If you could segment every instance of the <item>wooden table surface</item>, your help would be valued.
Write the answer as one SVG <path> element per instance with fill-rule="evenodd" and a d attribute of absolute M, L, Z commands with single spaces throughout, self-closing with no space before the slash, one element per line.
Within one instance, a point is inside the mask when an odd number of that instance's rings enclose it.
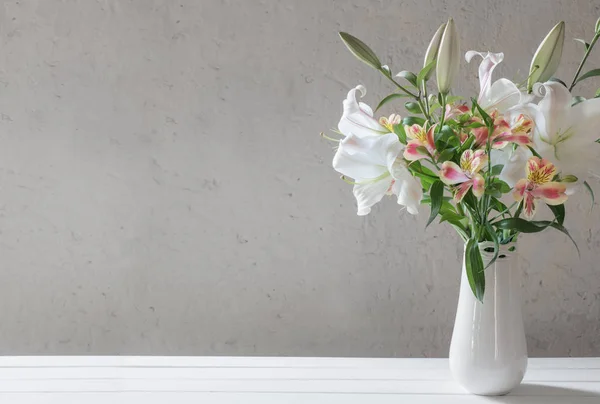
<path fill-rule="evenodd" d="M 0 404 L 59 403 L 95 404 L 99 403 L 188 404 L 309 404 L 416 404 L 526 403 L 600 404 L 600 358 L 531 358 L 524 383 L 508 396 L 489 398 L 469 395 L 451 380 L 447 359 L 306 358 L 267 357 L 88 357 L 82 356 L 60 357 L 30 356 L 30 357 L 0 357 Z"/>

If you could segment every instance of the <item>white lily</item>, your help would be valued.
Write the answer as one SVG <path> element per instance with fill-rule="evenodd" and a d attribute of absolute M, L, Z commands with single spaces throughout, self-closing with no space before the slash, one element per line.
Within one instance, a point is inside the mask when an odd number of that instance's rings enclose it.
<path fill-rule="evenodd" d="M 422 189 L 420 183 L 415 179 L 407 168 L 402 156 L 403 147 L 396 134 L 391 133 L 392 125 L 399 122 L 399 116 L 394 115 L 387 119 L 379 121 L 374 118 L 372 109 L 366 104 L 358 101 L 356 96 L 357 90 L 363 97 L 366 93 L 365 87 L 359 85 L 348 92 L 347 97 L 343 102 L 343 114 L 337 128 L 346 136 L 341 142 L 333 160 L 333 169 L 354 180 L 354 194 L 357 200 L 358 208 L 358 215 L 366 215 L 371 211 L 371 207 L 382 199 L 384 195 L 397 195 L 399 205 L 406 206 L 409 213 L 418 214 L 418 206 L 422 198 Z"/>
<path fill-rule="evenodd" d="M 401 155 L 403 147 L 395 134 L 389 133 L 384 135 L 360 136 L 350 134 L 342 140 L 333 160 L 333 166 L 336 171 L 348 177 L 353 178 L 355 183 L 353 191 L 358 207 L 357 215 L 366 215 L 371 212 L 371 207 L 377 203 L 386 195 L 396 195 L 398 199 L 398 204 L 405 206 L 410 214 L 418 214 L 418 206 L 422 197 L 422 189 L 420 183 L 415 179 L 407 168 Z"/>
<path fill-rule="evenodd" d="M 363 98 L 366 94 L 365 86 L 359 85 L 349 91 L 346 98 L 343 102 L 343 114 L 338 124 L 339 131 L 346 136 L 351 134 L 360 137 L 386 134 L 392 131 L 380 123 L 373 116 L 373 111 L 371 107 L 364 103 L 357 101 L 356 93 L 358 90 Z"/>
<path fill-rule="evenodd" d="M 522 98 L 522 94 L 516 85 L 508 79 L 503 78 L 499 79 L 492 84 L 492 74 L 497 65 L 503 61 L 504 53 L 479 52 L 472 50 L 465 53 L 465 59 L 469 64 L 474 56 L 479 56 L 483 58 L 478 71 L 480 86 L 480 92 L 478 98 L 478 103 L 484 110 L 489 111 L 496 109 L 502 113 L 519 104 L 527 100 Z"/>
<path fill-rule="evenodd" d="M 534 92 L 538 97 L 543 97 L 536 107 L 537 113 L 533 118 L 535 120 L 534 147 L 538 153 L 555 164 L 563 175 L 569 174 L 577 176 L 580 180 L 584 180 L 592 171 L 598 172 L 600 160 L 600 145 L 595 142 L 599 138 L 600 118 L 600 98 L 587 100 L 571 107 L 572 96 L 568 89 L 558 82 L 547 82 L 542 84 L 538 82 L 534 87 Z"/>

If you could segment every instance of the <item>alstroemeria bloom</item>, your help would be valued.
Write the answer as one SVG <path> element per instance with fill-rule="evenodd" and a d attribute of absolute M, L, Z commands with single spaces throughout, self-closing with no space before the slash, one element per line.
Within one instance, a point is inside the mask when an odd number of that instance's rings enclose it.
<path fill-rule="evenodd" d="M 373 117 L 373 110 L 366 104 L 358 101 L 355 94 L 358 90 L 363 98 L 366 94 L 365 86 L 359 85 L 349 91 L 346 98 L 343 102 L 343 114 L 338 124 L 339 131 L 346 136 L 350 134 L 360 137 L 386 134 L 392 132 L 392 130 L 380 124 L 378 120 Z"/>
<path fill-rule="evenodd" d="M 371 212 L 371 207 L 377 203 L 386 195 L 396 195 L 398 199 L 398 204 L 405 206 L 410 214 L 418 214 L 418 206 L 422 197 L 422 186 L 411 174 L 401 156 L 402 146 L 396 134 L 389 133 L 384 135 L 360 136 L 350 134 L 341 141 L 333 160 L 334 169 L 344 175 L 353 179 L 355 183 L 353 191 L 358 207 L 357 215 L 366 215 Z"/>
<path fill-rule="evenodd" d="M 490 115 L 494 120 L 494 128 L 490 140 L 494 149 L 501 149 L 510 143 L 514 143 L 518 145 L 525 146 L 531 145 L 532 141 L 530 133 L 533 126 L 533 121 L 527 118 L 522 114 L 516 117 L 514 124 L 511 126 L 504 117 L 500 116 L 495 109 Z M 483 147 L 487 144 L 488 138 L 488 131 L 487 127 L 481 127 L 473 129 L 475 137 L 475 147 Z"/>
<path fill-rule="evenodd" d="M 405 125 L 405 130 L 408 142 L 404 151 L 404 158 L 409 161 L 415 161 L 420 159 L 434 156 L 436 153 L 434 138 L 435 125 L 428 128 L 425 125 L 424 127 L 414 124 L 411 126 Z"/>
<path fill-rule="evenodd" d="M 536 210 L 536 202 L 539 198 L 549 205 L 559 205 L 563 203 L 567 200 L 566 188 L 565 184 L 552 181 L 556 173 L 556 168 L 552 163 L 545 159 L 541 159 L 534 156 L 528 160 L 526 167 L 527 178 L 519 180 L 515 186 L 513 193 L 514 198 L 518 202 L 524 201 L 523 210 L 523 214 L 526 219 L 531 220 L 535 214 Z"/>
<path fill-rule="evenodd" d="M 396 114 L 392 114 L 388 117 L 382 117 L 379 119 L 379 123 L 391 132 L 394 132 L 393 127 L 393 126 L 401 123 L 402 119 L 400 115 Z"/>
<path fill-rule="evenodd" d="M 590 172 L 597 172 L 600 161 L 600 145 L 595 142 L 599 137 L 600 127 L 600 98 L 592 99 L 581 102 L 571 108 L 571 94 L 562 84 L 555 82 L 534 85 L 534 92 L 543 98 L 536 107 L 538 113 L 535 117 L 534 146 L 538 153 L 543 157 L 560 166 L 563 174 L 572 174 L 583 180 L 587 177 Z"/>
<path fill-rule="evenodd" d="M 462 155 L 460 159 L 460 166 L 453 162 L 447 161 L 442 164 L 439 174 L 440 179 L 447 185 L 456 185 L 454 200 L 457 203 L 461 201 L 469 189 L 473 188 L 473 194 L 478 198 L 482 196 L 485 190 L 485 181 L 483 177 L 479 172 L 487 162 L 487 156 L 483 150 L 466 150 Z"/>

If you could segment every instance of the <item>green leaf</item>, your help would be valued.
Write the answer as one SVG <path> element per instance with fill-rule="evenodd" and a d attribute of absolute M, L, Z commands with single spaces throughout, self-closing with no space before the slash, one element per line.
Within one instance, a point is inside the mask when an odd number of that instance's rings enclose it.
<path fill-rule="evenodd" d="M 564 224 L 565 216 L 565 209 L 564 204 L 560 204 L 562 205 L 554 205 L 556 206 L 551 205 L 547 205 L 553 213 L 555 217 L 558 224 L 562 225 Z"/>
<path fill-rule="evenodd" d="M 498 165 L 494 165 L 491 170 L 490 174 L 493 176 L 498 176 L 502 172 L 503 166 L 504 165 L 499 164 Z"/>
<path fill-rule="evenodd" d="M 566 88 L 568 88 L 568 85 L 562 80 L 556 77 L 551 77 L 548 81 L 552 82 L 556 82 L 561 84 Z"/>
<path fill-rule="evenodd" d="M 574 106 L 586 100 L 587 99 L 581 96 L 574 96 L 571 101 L 571 106 Z"/>
<path fill-rule="evenodd" d="M 386 104 L 391 101 L 397 98 L 403 98 L 410 97 L 406 94 L 394 93 L 387 96 L 380 101 L 375 110 L 376 111 L 378 110 Z"/>
<path fill-rule="evenodd" d="M 437 159 L 437 163 L 442 163 L 444 162 L 452 159 L 454 155 L 454 150 L 450 149 L 444 149 L 439 155 Z"/>
<path fill-rule="evenodd" d="M 591 77 L 600 76 L 600 68 L 596 68 L 598 69 L 593 69 L 580 76 L 575 83 L 575 84 L 580 82 L 586 79 Z"/>
<path fill-rule="evenodd" d="M 418 87 L 417 80 L 417 76 L 413 73 L 409 71 L 402 71 L 395 76 L 400 77 L 405 79 L 413 85 L 413 86 Z"/>
<path fill-rule="evenodd" d="M 378 70 L 382 69 L 381 63 L 376 54 L 372 51 L 370 47 L 363 42 L 357 38 L 347 33 L 343 32 L 339 32 L 339 35 L 342 40 L 351 53 L 360 60 L 370 66 Z"/>
<path fill-rule="evenodd" d="M 540 158 L 540 159 L 542 158 L 537 151 L 530 146 L 528 146 L 528 148 L 534 156 Z"/>
<path fill-rule="evenodd" d="M 485 189 L 485 193 L 486 195 L 490 195 L 496 198 L 500 198 L 502 197 L 502 193 L 495 187 L 489 187 Z"/>
<path fill-rule="evenodd" d="M 394 133 L 398 136 L 399 140 L 402 144 L 406 144 L 407 142 L 407 136 L 403 124 L 395 124 L 394 126 L 393 124 L 393 129 Z"/>
<path fill-rule="evenodd" d="M 594 98 L 599 98 L 600 96 L 600 87 L 596 92 Z"/>
<path fill-rule="evenodd" d="M 586 189 L 589 193 L 592 201 L 592 208 L 593 208 L 595 201 L 595 197 L 593 189 L 591 187 L 587 181 L 584 181 L 583 184 Z"/>
<path fill-rule="evenodd" d="M 412 126 L 410 125 L 416 124 L 420 126 L 422 126 L 424 125 L 426 121 L 422 118 L 409 116 L 404 118 L 402 123 L 405 125 Z"/>
<path fill-rule="evenodd" d="M 479 248 L 478 241 L 475 239 L 469 239 L 466 245 L 465 252 L 465 268 L 470 287 L 477 299 L 483 303 L 483 299 L 485 287 L 485 278 L 483 262 Z"/>
<path fill-rule="evenodd" d="M 404 105 L 407 111 L 414 114 L 422 114 L 422 111 L 418 103 L 414 102 L 406 102 Z"/>
<path fill-rule="evenodd" d="M 582 39 L 578 38 L 574 38 L 574 42 L 575 41 L 582 43 L 584 46 L 586 51 L 587 51 L 590 45 L 589 43 Z"/>
<path fill-rule="evenodd" d="M 496 233 L 490 223 L 486 221 L 485 226 L 486 230 L 488 234 L 491 238 L 494 244 L 494 255 L 492 259 L 485 267 L 485 269 L 486 269 L 492 265 L 497 259 L 499 254 L 499 241 Z"/>
<path fill-rule="evenodd" d="M 548 227 L 550 222 L 534 222 L 528 221 L 524 219 L 514 217 L 512 218 L 503 219 L 492 224 L 499 229 L 514 230 L 524 233 L 536 233 L 541 231 Z M 535 223 L 541 223 L 539 225 Z"/>
<path fill-rule="evenodd" d="M 494 122 L 492 118 L 483 110 L 474 98 L 472 98 L 473 105 L 474 105 L 477 110 L 480 114 L 485 123 L 488 127 L 492 126 Z"/>
<path fill-rule="evenodd" d="M 447 140 L 453 137 L 457 137 L 454 131 L 450 126 L 446 125 L 444 125 L 439 131 L 436 135 L 436 140 L 435 138 L 436 145 L 440 140 L 444 141 L 448 141 Z"/>
<path fill-rule="evenodd" d="M 426 228 L 433 221 L 438 214 L 440 210 L 442 203 L 443 199 L 444 183 L 438 180 L 433 183 L 430 189 L 431 207 L 431 211 L 430 216 L 426 225 Z"/>
<path fill-rule="evenodd" d="M 572 183 L 574 183 L 578 181 L 578 179 L 576 176 L 572 175 L 566 175 L 560 179 L 561 182 Z"/>
<path fill-rule="evenodd" d="M 417 85 L 419 88 L 426 79 L 426 76 L 427 78 L 429 73 L 436 65 L 436 58 L 429 63 L 418 73 L 417 78 Z"/>

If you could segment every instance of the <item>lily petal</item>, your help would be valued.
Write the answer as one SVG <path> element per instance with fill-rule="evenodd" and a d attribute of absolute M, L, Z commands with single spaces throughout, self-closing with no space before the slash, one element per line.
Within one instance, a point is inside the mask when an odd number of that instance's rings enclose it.
<path fill-rule="evenodd" d="M 496 66 L 501 63 L 504 57 L 503 53 L 480 52 L 471 50 L 465 54 L 465 60 L 469 63 L 475 55 L 479 56 L 483 58 L 482 62 L 480 64 L 478 72 L 479 74 L 480 87 L 479 102 L 483 101 L 486 97 L 491 86 L 492 73 Z"/>
<path fill-rule="evenodd" d="M 373 111 L 367 104 L 357 102 L 356 93 L 358 90 L 363 97 L 366 93 L 365 86 L 359 85 L 348 92 L 347 97 L 343 102 L 343 114 L 341 119 L 338 124 L 338 129 L 345 135 L 353 134 L 360 137 L 370 136 L 389 133 L 390 131 L 379 123 L 373 116 Z"/>
<path fill-rule="evenodd" d="M 334 169 L 344 175 L 356 180 L 377 178 L 388 172 L 388 162 L 390 159 L 390 155 L 398 156 L 401 152 L 402 146 L 395 134 L 390 133 L 386 135 L 361 137 L 351 134 L 341 141 L 332 163 Z"/>
<path fill-rule="evenodd" d="M 418 207 L 422 198 L 422 187 L 418 180 L 414 178 L 402 162 L 397 161 L 393 166 L 391 172 L 392 172 L 392 176 L 395 180 L 392 186 L 392 193 L 396 194 L 398 198 L 397 200 L 398 204 L 406 207 L 408 212 L 414 215 L 418 214 Z"/>
<path fill-rule="evenodd" d="M 569 128 L 568 122 L 566 122 L 566 117 L 571 101 L 571 95 L 568 89 L 558 82 L 549 82 L 545 83 L 536 83 L 533 90 L 536 95 L 543 97 L 538 104 L 538 109 L 543 116 L 543 120 L 536 121 L 536 130 L 544 142 L 554 144 L 561 132 Z"/>
<path fill-rule="evenodd" d="M 389 176 L 382 180 L 374 181 L 370 181 L 363 183 L 358 183 L 354 185 L 353 192 L 357 202 L 357 215 L 362 216 L 369 214 L 372 206 L 379 202 L 384 196 L 392 185 L 393 180 L 391 176 Z"/>
<path fill-rule="evenodd" d="M 521 100 L 521 93 L 516 84 L 505 78 L 501 78 L 493 83 L 486 94 L 486 98 L 482 101 L 481 106 L 486 110 L 491 110 L 496 109 L 503 112 L 519 104 Z"/>

